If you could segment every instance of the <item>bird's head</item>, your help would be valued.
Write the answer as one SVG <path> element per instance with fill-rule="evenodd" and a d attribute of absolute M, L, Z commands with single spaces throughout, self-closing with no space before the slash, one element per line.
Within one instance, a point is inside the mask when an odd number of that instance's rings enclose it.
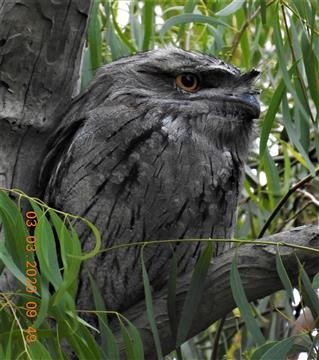
<path fill-rule="evenodd" d="M 256 69 L 243 74 L 236 68 L 212 56 L 190 52 L 175 48 L 164 48 L 166 49 L 155 50 L 118 60 L 102 68 L 99 77 L 110 82 L 109 100 L 145 109 L 145 112 L 153 112 L 154 121 L 159 122 L 172 139 L 184 141 L 193 141 L 197 144 L 213 144 L 219 148 L 235 150 L 240 153 L 246 153 L 253 126 L 253 119 L 259 118 L 260 108 L 255 96 L 257 92 L 253 87 L 254 81 L 259 73 Z"/>

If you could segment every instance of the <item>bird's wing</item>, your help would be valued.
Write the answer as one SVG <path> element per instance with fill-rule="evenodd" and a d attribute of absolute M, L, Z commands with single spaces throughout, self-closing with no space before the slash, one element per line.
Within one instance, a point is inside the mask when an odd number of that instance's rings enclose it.
<path fill-rule="evenodd" d="M 63 125 L 57 130 L 44 163 L 42 179 L 46 178 L 45 199 L 52 207 L 60 209 L 70 213 L 86 217 L 97 225 L 102 234 L 104 247 L 113 245 L 116 241 L 115 232 L 124 239 L 128 237 L 122 233 L 129 231 L 130 227 L 130 220 L 136 210 L 132 209 L 132 204 L 129 198 L 129 182 L 133 181 L 135 169 L 133 153 L 137 146 L 145 140 L 144 121 L 144 111 L 125 105 L 108 105 L 102 104 L 96 108 L 82 113 L 78 120 L 71 117 L 68 122 L 66 118 Z M 135 191 L 143 192 L 143 187 L 139 188 Z M 81 235 L 84 229 L 79 229 Z M 90 248 L 89 242 L 85 245 Z"/>

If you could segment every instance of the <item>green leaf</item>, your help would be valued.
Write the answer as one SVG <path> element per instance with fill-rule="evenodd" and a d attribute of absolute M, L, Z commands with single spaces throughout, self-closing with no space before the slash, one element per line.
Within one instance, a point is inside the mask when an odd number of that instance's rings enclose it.
<path fill-rule="evenodd" d="M 272 97 L 265 117 L 263 123 L 260 140 L 260 151 L 259 149 L 260 156 L 262 156 L 267 146 L 267 142 L 275 119 L 279 109 L 280 104 L 285 93 L 286 88 L 284 80 L 281 80 L 274 93 Z M 298 63 L 296 61 L 288 71 L 289 76 L 293 76 L 292 75 Z"/>
<path fill-rule="evenodd" d="M 150 46 L 150 41 L 151 41 L 154 30 L 154 10 L 155 4 L 154 0 L 148 0 L 144 2 L 143 20 L 144 24 L 144 30 L 143 47 L 142 45 L 143 51 L 145 51 L 149 50 Z"/>
<path fill-rule="evenodd" d="M 312 287 L 316 289 L 319 289 L 319 273 L 315 275 L 312 282 Z"/>
<path fill-rule="evenodd" d="M 302 265 L 299 260 L 297 258 L 298 262 L 301 276 L 302 288 L 302 294 L 306 304 L 308 305 L 311 311 L 314 318 L 318 320 L 319 318 L 319 301 L 318 296 L 316 292 L 313 288 L 310 280 Z"/>
<path fill-rule="evenodd" d="M 11 255 L 6 248 L 4 243 L 0 241 L 0 257 L 2 261 L 10 272 L 25 286 L 26 282 L 25 272 L 23 270 L 23 272 L 18 268 Z"/>
<path fill-rule="evenodd" d="M 281 70 L 286 87 L 293 97 L 295 102 L 298 107 L 298 110 L 302 113 L 305 118 L 309 118 L 309 115 L 305 108 L 301 99 L 298 95 L 291 81 L 291 77 L 292 73 L 288 72 L 287 67 L 287 62 L 286 53 L 283 42 L 278 14 L 276 11 L 275 16 L 275 20 L 276 18 L 274 29 L 274 42 L 276 46 L 278 59 L 278 63 Z M 296 68 L 293 69 L 296 70 Z"/>
<path fill-rule="evenodd" d="M 173 16 L 166 21 L 162 27 L 159 33 L 162 40 L 165 33 L 167 31 L 172 27 L 178 25 L 189 23 L 201 23 L 205 24 L 205 23 L 216 26 L 219 25 L 232 29 L 232 27 L 226 23 L 220 20 L 213 17 L 206 16 L 197 14 L 183 14 L 181 15 Z"/>
<path fill-rule="evenodd" d="M 32 359 L 44 359 L 48 360 L 52 359 L 51 355 L 50 354 L 43 345 L 40 341 L 36 341 L 36 342 L 29 345 L 28 344 L 29 352 L 30 354 Z"/>
<path fill-rule="evenodd" d="M 110 47 L 111 51 L 112 59 L 113 61 L 118 59 L 129 55 L 130 53 L 127 47 L 123 43 L 114 31 L 113 26 L 110 22 L 107 33 L 107 41 Z"/>
<path fill-rule="evenodd" d="M 264 170 L 266 174 L 267 178 L 267 183 L 269 191 L 268 192 L 269 197 L 271 202 L 273 202 L 273 197 L 276 196 L 281 196 L 282 189 L 281 184 L 281 182 L 276 165 L 271 156 L 267 148 L 264 153 L 263 162 L 264 166 Z M 274 206 L 274 204 L 271 205 Z"/>
<path fill-rule="evenodd" d="M 185 302 L 183 306 L 178 328 L 177 335 L 176 347 L 179 347 L 186 339 L 192 324 L 192 322 L 196 313 L 196 309 L 199 304 L 200 303 L 205 284 L 205 280 L 210 264 L 212 256 L 212 244 L 208 243 L 206 248 L 201 255 L 195 267 L 192 277 L 189 289 L 185 299 Z"/>
<path fill-rule="evenodd" d="M 70 290 L 78 278 L 81 264 L 79 257 L 81 254 L 81 245 L 77 235 L 74 229 L 70 223 L 70 230 L 68 230 L 64 223 L 57 214 L 53 210 L 49 210 L 50 217 L 56 232 L 60 246 L 60 255 L 62 260 L 63 266 L 63 281 L 55 295 L 54 304 L 55 305 L 61 300 L 65 293 L 65 292 Z M 67 219 L 65 216 L 65 220 Z"/>
<path fill-rule="evenodd" d="M 308 165 L 307 163 L 300 152 L 297 151 L 293 146 L 292 139 L 291 141 L 291 145 L 290 143 L 286 143 L 286 146 L 289 153 L 293 155 L 293 156 L 301 165 L 307 169 L 308 169 Z"/>
<path fill-rule="evenodd" d="M 41 299 L 40 305 L 36 320 L 34 323 L 34 327 L 39 328 L 45 320 L 48 315 L 49 304 L 50 300 L 49 284 L 48 282 L 44 277 L 40 276 L 40 287 L 38 290 L 39 293 L 40 291 Z"/>
<path fill-rule="evenodd" d="M 121 320 L 120 322 L 120 326 L 126 351 L 127 359 L 142 360 L 144 359 L 144 355 L 143 344 L 139 333 L 135 326 L 128 320 L 124 320 L 129 324 L 126 328 L 122 322 Z"/>
<path fill-rule="evenodd" d="M 93 78 L 93 74 L 92 67 L 91 59 L 90 48 L 88 47 L 87 46 L 84 50 L 83 60 L 81 76 L 81 89 L 82 91 L 87 88 L 88 84 L 89 85 Z"/>
<path fill-rule="evenodd" d="M 137 50 L 142 51 L 143 45 L 143 27 L 139 20 L 139 18 L 138 14 L 134 14 L 135 1 L 130 1 L 130 26 L 133 40 L 136 45 Z"/>
<path fill-rule="evenodd" d="M 194 10 L 198 2 L 198 0 L 187 0 L 184 7 L 184 13 L 192 13 Z"/>
<path fill-rule="evenodd" d="M 289 190 L 291 178 L 291 163 L 289 155 L 288 150 L 287 144 L 285 142 L 281 142 L 284 156 L 284 191 L 286 194 Z"/>
<path fill-rule="evenodd" d="M 65 340 L 75 352 L 78 358 L 83 359 L 102 359 L 102 354 L 101 350 L 88 328 L 80 322 L 81 318 L 74 318 L 74 314 L 67 311 L 63 308 L 54 307 L 52 312 L 57 322 L 57 333 L 59 336 L 59 342 L 63 339 L 63 343 Z M 75 324 L 77 325 L 75 328 Z"/>
<path fill-rule="evenodd" d="M 185 33 L 187 37 L 188 35 L 188 31 L 185 31 L 187 27 L 186 25 L 181 25 L 179 30 L 178 37 L 178 38 L 180 42 L 180 47 L 184 48 L 185 46 Z M 187 0 L 184 6 L 183 12 L 186 13 L 193 13 L 193 12 L 198 1 L 199 0 Z"/>
<path fill-rule="evenodd" d="M 251 312 L 251 309 L 246 296 L 240 277 L 237 267 L 237 256 L 235 256 L 232 262 L 230 278 L 230 283 L 234 299 L 236 303 L 240 310 L 243 319 L 246 325 L 248 330 L 256 343 L 259 345 L 265 344 L 265 339 L 258 325 Z"/>
<path fill-rule="evenodd" d="M 276 261 L 276 268 L 277 272 L 286 291 L 292 302 L 294 300 L 293 289 L 293 288 L 287 273 L 282 261 L 279 251 L 279 248 L 277 248 Z"/>
<path fill-rule="evenodd" d="M 94 257 L 95 256 L 99 253 L 101 246 L 101 235 L 99 231 L 93 223 L 92 223 L 88 220 L 84 218 L 79 218 L 79 220 L 85 223 L 88 228 L 90 228 L 91 231 L 95 239 L 95 245 L 93 249 L 87 253 L 85 253 L 80 256 L 72 255 L 73 256 L 81 260 L 87 260 Z"/>
<path fill-rule="evenodd" d="M 276 344 L 278 343 L 274 341 L 270 341 L 272 342 L 268 342 L 263 345 L 259 347 L 254 351 L 252 355 L 251 360 L 260 360 L 262 356 L 263 355 L 271 348 Z"/>
<path fill-rule="evenodd" d="M 6 354 L 4 358 L 4 360 L 10 360 L 12 359 L 12 355 L 13 345 L 12 347 L 13 339 L 14 328 L 16 324 L 16 322 L 14 321 L 12 321 L 9 336 L 8 340 L 7 338 Z"/>
<path fill-rule="evenodd" d="M 33 201 L 32 206 L 37 214 L 38 223 L 35 229 L 35 235 L 37 240 L 36 245 L 37 248 L 36 253 L 40 264 L 41 276 L 43 276 L 52 283 L 56 290 L 58 289 L 62 282 L 62 278 L 59 266 L 57 255 L 57 251 L 56 247 L 55 238 L 51 227 L 47 219 L 44 211 Z"/>
<path fill-rule="evenodd" d="M 318 113 L 319 111 L 319 81 L 318 58 L 315 54 L 312 45 L 309 41 L 305 32 L 302 33 L 301 42 L 305 69 L 308 82 L 308 85 L 311 96 L 314 103 Z"/>
<path fill-rule="evenodd" d="M 290 139 L 296 147 L 302 156 L 302 157 L 306 162 L 308 169 L 314 173 L 315 172 L 315 168 L 313 164 L 303 146 L 300 142 L 299 139 L 299 135 L 293 123 L 289 109 L 287 97 L 286 93 L 282 99 L 282 105 L 283 119 L 286 130 Z"/>
<path fill-rule="evenodd" d="M 88 44 L 90 49 L 91 63 L 94 72 L 102 63 L 102 50 L 101 21 L 99 15 L 99 10 L 100 0 L 94 0 L 92 6 L 89 25 L 88 30 Z"/>
<path fill-rule="evenodd" d="M 316 128 L 315 130 L 314 135 L 314 140 L 316 151 L 317 158 L 319 158 L 319 132 Z M 319 119 L 318 120 L 319 122 Z"/>
<path fill-rule="evenodd" d="M 6 248 L 12 257 L 12 259 L 21 271 L 25 271 L 25 267 L 26 247 L 25 249 L 26 236 L 29 235 L 24 219 L 19 209 L 13 200 L 10 199 L 8 195 L 5 191 L 0 191 L 0 223 L 2 222 L 4 228 L 4 232 L 5 242 Z"/>
<path fill-rule="evenodd" d="M 177 271 L 177 262 L 175 253 L 172 249 L 173 253 L 170 266 L 170 271 L 168 285 L 168 295 L 167 302 L 168 314 L 170 325 L 170 327 L 171 331 L 174 342 L 176 344 L 178 323 L 176 315 L 176 293 Z"/>
<path fill-rule="evenodd" d="M 245 0 L 234 0 L 224 8 L 216 13 L 215 16 L 226 16 L 230 15 L 234 13 L 244 5 Z"/>
<path fill-rule="evenodd" d="M 274 93 L 272 97 L 269 105 L 268 110 L 264 119 L 261 133 L 260 142 L 260 150 L 259 148 L 260 157 L 264 155 L 265 150 L 267 147 L 267 142 L 277 114 L 284 92 L 285 88 L 285 84 L 283 80 L 281 80 Z"/>
<path fill-rule="evenodd" d="M 151 328 L 154 340 L 157 356 L 158 359 L 163 359 L 163 355 L 158 331 L 155 319 L 152 299 L 150 283 L 143 257 L 143 248 L 142 250 L 141 259 L 142 265 L 142 269 L 143 281 L 145 296 L 146 306 L 146 310 L 148 318 Z"/>
<path fill-rule="evenodd" d="M 286 357 L 289 353 L 296 339 L 295 337 L 290 337 L 275 343 L 268 351 L 267 351 L 259 358 L 260 360 L 281 359 L 285 359 Z"/>
<path fill-rule="evenodd" d="M 106 35 L 107 42 L 109 45 L 111 50 L 112 60 L 115 60 L 129 55 L 136 52 L 136 48 L 132 45 L 128 38 L 123 34 L 121 29 L 117 22 L 117 18 L 111 5 L 108 5 L 105 7 L 111 11 L 107 11 L 108 15 L 108 23 Z"/>
<path fill-rule="evenodd" d="M 120 355 L 116 339 L 108 325 L 107 315 L 99 312 L 100 311 L 105 311 L 105 306 L 103 298 L 91 274 L 89 274 L 89 277 L 93 295 L 95 306 L 96 311 L 97 309 L 97 314 L 99 322 L 99 328 L 101 335 L 101 339 L 102 349 L 106 355 L 107 360 L 120 360 Z"/>
<path fill-rule="evenodd" d="M 267 7 L 266 0 L 260 0 L 261 16 L 263 26 L 264 25 L 266 25 L 267 20 L 266 15 L 267 17 Z"/>

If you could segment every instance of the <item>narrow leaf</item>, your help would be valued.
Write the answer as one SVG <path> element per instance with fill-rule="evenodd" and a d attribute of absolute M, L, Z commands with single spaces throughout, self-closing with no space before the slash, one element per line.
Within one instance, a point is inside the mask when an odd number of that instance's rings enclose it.
<path fill-rule="evenodd" d="M 189 289 L 184 303 L 178 328 L 177 336 L 176 347 L 179 347 L 186 339 L 196 313 L 196 309 L 201 300 L 201 297 L 204 289 L 205 283 L 205 279 L 209 268 L 212 255 L 212 244 L 208 243 L 206 248 L 201 255 L 195 267 L 192 277 Z"/>
<path fill-rule="evenodd" d="M 267 177 L 268 193 L 270 201 L 273 202 L 273 197 L 276 196 L 281 196 L 282 187 L 281 186 L 281 182 L 276 165 L 269 152 L 266 148 L 263 159 L 264 170 L 266 174 Z M 274 206 L 274 204 L 271 205 Z"/>
<path fill-rule="evenodd" d="M 150 283 L 143 257 L 143 249 L 142 251 L 141 259 L 142 265 L 142 271 L 144 288 L 146 305 L 146 309 L 148 318 L 151 328 L 154 340 L 157 356 L 158 359 L 162 359 L 163 357 L 159 335 L 155 319 L 151 291 Z"/>
<path fill-rule="evenodd" d="M 263 355 L 278 342 L 272 341 L 270 342 L 268 342 L 263 345 L 259 347 L 254 351 L 252 355 L 251 360 L 260 360 L 262 356 Z"/>
<path fill-rule="evenodd" d="M 27 227 L 25 226 L 25 222 L 20 210 L 16 204 L 8 195 L 5 191 L 0 191 L 0 223 L 2 223 L 4 228 L 4 232 L 6 247 L 9 252 L 13 257 L 14 262 L 16 263 L 20 270 L 24 271 L 25 265 L 25 258 L 26 254 L 25 245 L 26 237 L 28 234 Z"/>
<path fill-rule="evenodd" d="M 165 33 L 167 31 L 172 27 L 178 25 L 189 23 L 205 23 L 216 26 L 219 25 L 232 29 L 233 28 L 226 23 L 216 18 L 208 16 L 205 16 L 197 14 L 183 14 L 181 15 L 173 16 L 166 21 L 162 27 L 159 33 L 162 40 Z"/>
<path fill-rule="evenodd" d="M 316 289 L 319 289 L 319 273 L 315 275 L 312 282 L 312 287 Z"/>
<path fill-rule="evenodd" d="M 174 341 L 174 343 L 176 343 L 177 335 L 177 330 L 178 326 L 176 314 L 176 293 L 177 271 L 177 264 L 175 252 L 173 250 L 173 253 L 171 261 L 169 278 L 168 285 L 168 295 L 167 302 L 168 314 L 172 336 Z"/>
<path fill-rule="evenodd" d="M 263 124 L 260 141 L 260 149 L 259 151 L 261 156 L 263 155 L 267 145 L 268 138 L 272 128 L 274 121 L 279 109 L 280 104 L 286 88 L 284 80 L 281 80 L 274 93 L 271 100 L 269 105 L 268 110 L 264 119 Z M 295 70 L 297 65 L 296 61 L 291 67 L 288 72 L 289 76 L 291 76 Z"/>
<path fill-rule="evenodd" d="M 44 276 L 52 283 L 56 290 L 58 289 L 62 282 L 62 277 L 60 272 L 56 246 L 55 239 L 52 229 L 44 211 L 35 203 L 32 203 L 32 207 L 36 211 L 38 223 L 35 229 L 35 235 L 37 240 L 36 245 L 36 252 L 40 265 L 41 272 L 42 276 Z"/>
<path fill-rule="evenodd" d="M 120 359 L 119 349 L 117 344 L 116 339 L 108 325 L 107 315 L 99 312 L 100 311 L 105 311 L 105 306 L 103 298 L 99 289 L 90 273 L 89 277 L 93 295 L 95 306 L 96 311 L 97 309 L 97 314 L 99 322 L 99 328 L 101 335 L 101 339 L 102 349 L 106 355 L 108 360 L 116 360 Z"/>
<path fill-rule="evenodd" d="M 149 1 L 144 1 L 144 9 L 143 14 L 144 30 L 143 47 L 143 51 L 145 51 L 149 50 L 150 46 L 150 41 L 153 35 L 154 19 L 154 10 L 155 4 L 154 0 L 147 0 Z"/>
<path fill-rule="evenodd" d="M 82 91 L 87 88 L 88 84 L 89 85 L 93 78 L 92 64 L 91 61 L 90 47 L 86 47 L 84 50 L 83 61 L 81 73 L 81 89 Z"/>
<path fill-rule="evenodd" d="M 304 65 L 305 67 L 309 90 L 313 101 L 315 105 L 318 113 L 319 111 L 319 71 L 318 58 L 315 54 L 312 45 L 309 41 L 305 32 L 303 32 L 302 37 L 302 41 L 301 41 L 304 60 Z"/>
<path fill-rule="evenodd" d="M 267 146 L 267 142 L 278 111 L 285 88 L 285 85 L 283 80 L 281 80 L 274 93 L 271 100 L 269 105 L 268 110 L 264 119 L 261 133 L 260 142 L 260 147 L 259 152 L 261 157 L 263 155 Z"/>
<path fill-rule="evenodd" d="M 306 304 L 308 305 L 313 315 L 313 317 L 318 319 L 319 315 L 319 300 L 318 296 L 316 292 L 313 288 L 310 280 L 298 258 L 298 261 L 301 275 L 302 287 L 302 294 Z"/>
<path fill-rule="evenodd" d="M 234 0 L 224 8 L 216 13 L 215 16 L 226 16 L 230 15 L 234 13 L 239 9 L 241 8 L 245 1 L 246 0 Z"/>
<path fill-rule="evenodd" d="M 278 63 L 280 67 L 282 75 L 283 75 L 283 79 L 288 90 L 291 94 L 299 110 L 303 114 L 305 118 L 308 118 L 309 116 L 301 100 L 298 96 L 292 83 L 291 78 L 292 73 L 288 72 L 287 67 L 287 62 L 286 53 L 282 38 L 279 17 L 277 11 L 275 14 L 275 20 L 276 18 L 274 29 L 274 42 L 276 46 L 278 59 Z"/>
<path fill-rule="evenodd" d="M 282 261 L 279 251 L 278 247 L 277 249 L 276 260 L 276 268 L 277 272 L 286 291 L 291 301 L 294 301 L 293 288 L 287 273 Z"/>
<path fill-rule="evenodd" d="M 284 124 L 290 139 L 296 147 L 302 156 L 307 165 L 307 168 L 314 173 L 316 171 L 312 162 L 309 158 L 308 154 L 299 140 L 299 136 L 298 132 L 293 123 L 289 109 L 288 104 L 287 95 L 285 94 L 282 99 L 282 107 Z"/>
<path fill-rule="evenodd" d="M 248 330 L 255 341 L 259 345 L 265 344 L 265 339 L 256 321 L 251 312 L 251 309 L 246 296 L 240 277 L 237 267 L 237 256 L 235 256 L 232 262 L 230 278 L 230 282 L 233 295 L 235 301 L 240 310 L 243 319 L 246 325 Z"/>
<path fill-rule="evenodd" d="M 290 337 L 278 342 L 274 345 L 260 357 L 260 360 L 281 359 L 285 359 L 286 357 L 289 353 L 295 341 L 295 337 Z"/>
<path fill-rule="evenodd" d="M 266 10 L 267 12 L 267 7 L 266 0 L 260 0 L 261 16 L 263 26 L 264 25 L 266 25 L 267 20 L 266 16 L 267 14 Z"/>
<path fill-rule="evenodd" d="M 135 359 L 142 360 L 144 359 L 144 355 L 143 344 L 139 333 L 135 326 L 128 320 L 124 320 L 129 324 L 126 328 L 122 322 L 121 320 L 120 322 L 120 326 L 123 338 L 124 343 L 126 348 L 125 348 L 127 356 L 127 359 Z"/>
<path fill-rule="evenodd" d="M 94 72 L 102 63 L 102 46 L 101 27 L 101 23 L 99 15 L 99 10 L 100 0 L 94 0 L 93 2 L 88 30 L 88 42 L 90 50 L 91 62 L 93 70 Z"/>

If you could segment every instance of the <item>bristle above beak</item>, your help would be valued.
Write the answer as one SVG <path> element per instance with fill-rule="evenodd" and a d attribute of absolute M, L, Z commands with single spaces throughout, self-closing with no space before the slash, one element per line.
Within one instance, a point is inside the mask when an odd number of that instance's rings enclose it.
<path fill-rule="evenodd" d="M 240 76 L 240 80 L 244 82 L 248 82 L 250 83 L 254 80 L 260 75 L 260 71 L 256 70 L 257 69 L 253 69 L 248 72 L 244 73 Z"/>

